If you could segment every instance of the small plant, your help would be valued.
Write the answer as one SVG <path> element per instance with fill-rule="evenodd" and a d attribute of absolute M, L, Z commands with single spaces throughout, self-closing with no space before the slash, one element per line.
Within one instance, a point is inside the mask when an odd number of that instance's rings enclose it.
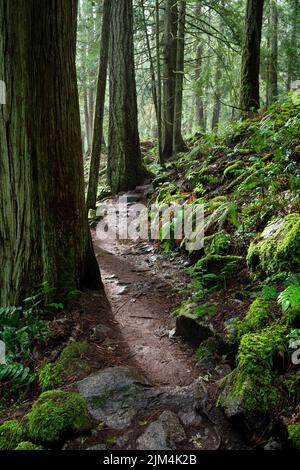
<path fill-rule="evenodd" d="M 278 302 L 281 306 L 283 310 L 283 312 L 285 312 L 289 309 L 291 309 L 300 308 L 300 286 L 298 285 L 292 285 L 288 287 L 282 292 L 281 292 L 278 298 Z"/>

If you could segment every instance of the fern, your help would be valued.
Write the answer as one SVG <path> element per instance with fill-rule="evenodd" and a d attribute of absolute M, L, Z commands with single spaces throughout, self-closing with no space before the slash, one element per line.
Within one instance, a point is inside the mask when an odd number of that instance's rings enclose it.
<path fill-rule="evenodd" d="M 300 286 L 298 285 L 292 285 L 288 287 L 278 296 L 278 302 L 281 306 L 284 312 L 286 312 L 289 308 L 293 309 L 298 308 L 300 307 Z"/>
<path fill-rule="evenodd" d="M 4 365 L 0 365 L 0 380 L 15 380 L 19 383 L 23 383 L 28 381 L 31 382 L 34 376 L 30 375 L 30 368 L 25 366 L 21 364 L 2 364 Z"/>

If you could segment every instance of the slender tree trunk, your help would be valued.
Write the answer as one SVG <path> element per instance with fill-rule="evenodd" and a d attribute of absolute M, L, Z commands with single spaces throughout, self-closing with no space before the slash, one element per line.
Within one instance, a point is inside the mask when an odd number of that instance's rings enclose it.
<path fill-rule="evenodd" d="M 165 0 L 165 17 L 164 21 L 165 25 L 164 38 L 164 66 L 163 89 L 163 146 L 162 155 L 164 161 L 171 157 L 173 153 L 174 114 L 175 108 L 176 71 L 177 53 L 177 29 L 178 15 L 177 0 Z"/>
<path fill-rule="evenodd" d="M 219 61 L 219 53 L 218 55 L 215 67 L 216 67 L 215 84 L 215 91 L 213 108 L 212 123 L 211 127 L 214 129 L 218 126 L 219 122 L 221 109 L 220 94 L 221 93 L 220 86 L 221 78 L 222 76 L 221 69 Z M 221 53 L 220 49 L 218 52 Z"/>
<path fill-rule="evenodd" d="M 96 205 L 99 174 L 101 151 L 102 145 L 104 141 L 103 136 L 103 124 L 107 74 L 109 47 L 110 21 L 111 9 L 111 0 L 104 0 L 103 5 L 103 12 L 101 38 L 101 46 L 99 66 L 97 86 L 96 104 L 95 113 L 93 134 L 91 160 L 90 167 L 87 200 L 87 210 L 91 209 L 95 209 Z"/>
<path fill-rule="evenodd" d="M 160 48 L 160 19 L 159 0 L 156 0 L 155 8 L 156 14 L 156 55 L 157 77 L 157 124 L 158 146 L 158 158 L 161 165 L 163 163 L 162 148 L 162 92 L 161 71 Z"/>
<path fill-rule="evenodd" d="M 7 105 L 0 107 L 0 183 L 1 187 L 0 210 L 0 258 L 2 263 L 0 273 L 0 306 L 18 303 L 28 293 L 32 293 L 43 282 L 56 289 L 55 298 L 63 298 L 69 291 L 85 287 L 100 287 L 99 270 L 93 251 L 85 212 L 83 166 L 81 149 L 80 124 L 75 60 L 77 0 L 49 0 L 42 2 L 35 0 L 0 0 L 0 16 L 2 20 L 0 30 L 0 74 L 7 84 L 8 94 Z"/>
<path fill-rule="evenodd" d="M 240 106 L 243 114 L 259 109 L 260 103 L 259 81 L 260 59 L 260 50 L 262 29 L 263 11 L 264 0 L 247 0 L 246 18 L 245 25 L 244 43 L 242 57 L 241 80 L 241 91 Z"/>
<path fill-rule="evenodd" d="M 202 65 L 203 45 L 199 44 L 197 48 L 196 55 L 196 70 L 195 77 L 197 85 L 197 88 L 195 92 L 196 119 L 197 125 L 200 129 L 200 130 L 205 132 L 205 119 L 204 110 L 203 91 L 203 87 L 201 83 L 202 77 Z"/>
<path fill-rule="evenodd" d="M 269 21 L 269 58 L 267 75 L 267 104 L 268 106 L 277 98 L 278 94 L 278 19 L 277 0 L 270 0 Z"/>
<path fill-rule="evenodd" d="M 185 27 L 186 5 L 186 0 L 180 0 L 179 4 L 178 17 L 177 47 L 176 70 L 175 98 L 174 111 L 174 119 L 173 142 L 173 149 L 174 153 L 182 152 L 187 150 L 187 147 L 183 139 L 182 134 L 182 108 L 183 94 L 184 72 L 185 37 Z"/>
<path fill-rule="evenodd" d="M 94 110 L 95 106 L 94 99 L 94 91 L 92 87 L 90 86 L 88 90 L 88 121 L 90 138 L 91 142 L 91 147 L 92 145 L 93 130 L 94 116 Z"/>
<path fill-rule="evenodd" d="M 152 96 L 156 114 L 156 118 L 157 116 L 157 92 L 156 79 L 154 63 L 152 56 L 150 41 L 148 31 L 147 23 L 146 19 L 145 12 L 144 0 L 141 0 L 141 6 L 143 18 L 143 23 L 145 35 L 146 43 L 147 50 L 150 67 L 151 83 Z"/>
<path fill-rule="evenodd" d="M 288 61 L 287 80 L 286 85 L 287 91 L 290 91 L 292 81 L 299 79 L 300 70 L 298 68 L 300 64 L 299 57 L 299 51 L 300 43 L 299 39 L 300 19 L 300 0 L 294 0 L 293 12 L 293 25 L 291 37 L 290 42 L 290 46 L 288 49 L 288 58 L 287 63 Z"/>
<path fill-rule="evenodd" d="M 91 140 L 90 125 L 89 112 L 88 93 L 86 88 L 85 87 L 83 92 L 84 108 L 84 112 L 85 126 L 86 142 L 87 146 L 86 153 L 89 154 L 90 154 L 91 146 Z"/>
<path fill-rule="evenodd" d="M 138 129 L 137 104 L 134 62 L 133 33 L 133 9 L 132 0 L 112 1 L 111 6 L 110 67 L 110 114 L 108 160 L 108 181 L 114 193 L 131 189 L 143 181 L 144 173 L 142 162 Z"/>

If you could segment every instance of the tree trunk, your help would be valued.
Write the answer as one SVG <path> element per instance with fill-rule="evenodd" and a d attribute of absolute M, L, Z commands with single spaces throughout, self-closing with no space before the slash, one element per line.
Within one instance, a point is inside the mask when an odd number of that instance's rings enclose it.
<path fill-rule="evenodd" d="M 186 5 L 186 0 L 180 0 L 179 4 L 178 19 L 177 46 L 176 73 L 175 95 L 174 114 L 173 148 L 174 153 L 182 152 L 187 150 L 187 147 L 183 139 L 182 134 L 182 108 L 183 94 L 184 72 L 184 64 L 185 42 L 185 27 Z"/>
<path fill-rule="evenodd" d="M 294 0 L 294 6 L 292 12 L 293 21 L 293 25 L 292 32 L 290 40 L 290 46 L 288 49 L 288 55 L 287 80 L 286 85 L 287 91 L 291 91 L 291 85 L 292 81 L 299 79 L 300 68 L 299 53 L 300 42 L 299 39 L 300 17 L 300 0 Z"/>
<path fill-rule="evenodd" d="M 176 69 L 177 55 L 177 25 L 178 17 L 177 0 L 165 0 L 165 17 L 164 21 L 165 25 L 164 38 L 164 65 L 163 88 L 163 145 L 162 156 L 164 161 L 171 157 L 173 153 L 174 112 L 175 108 Z"/>
<path fill-rule="evenodd" d="M 158 159 L 160 164 L 164 163 L 163 162 L 162 149 L 162 92 L 161 71 L 160 48 L 160 19 L 159 0 L 156 0 L 155 8 L 156 16 L 155 14 L 156 24 L 156 55 L 157 77 L 157 125 L 158 147 Z"/>
<path fill-rule="evenodd" d="M 109 134 L 108 163 L 108 181 L 114 193 L 131 189 L 143 181 L 144 173 L 142 162 L 138 129 L 137 104 L 134 62 L 133 33 L 133 9 L 132 0 L 111 1 L 110 56 L 110 111 Z"/>
<path fill-rule="evenodd" d="M 277 98 L 278 94 L 278 19 L 277 0 L 270 0 L 269 21 L 269 55 L 267 85 L 267 107 Z"/>
<path fill-rule="evenodd" d="M 104 142 L 103 135 L 103 124 L 107 74 L 109 47 L 110 17 L 111 13 L 111 0 L 104 0 L 103 5 L 103 12 L 101 38 L 101 46 L 99 66 L 97 86 L 96 105 L 94 123 L 91 158 L 87 198 L 87 210 L 96 208 L 97 193 L 99 174 L 100 162 L 102 143 Z"/>
<path fill-rule="evenodd" d="M 52 296 L 61 300 L 72 290 L 87 287 L 96 288 L 100 286 L 99 270 L 93 251 L 85 212 L 83 166 L 81 148 L 79 108 L 76 78 L 75 57 L 77 1 L 49 0 L 42 2 L 35 0 L 0 0 L 0 15 L 2 19 L 0 33 L 0 74 L 6 82 L 8 95 L 7 105 L 0 107 L 0 184 L 1 188 L 0 211 L 0 257 L 2 264 L 0 272 L 0 305 L 11 305 L 17 303 L 44 283 L 57 290 Z"/>
<path fill-rule="evenodd" d="M 205 132 L 205 117 L 204 112 L 203 91 L 203 87 L 201 82 L 202 78 L 202 65 L 203 45 L 199 44 L 197 48 L 196 55 L 196 70 L 195 77 L 197 85 L 197 88 L 195 92 L 196 121 L 197 125 L 200 129 L 200 130 Z"/>
<path fill-rule="evenodd" d="M 243 114 L 259 109 L 260 103 L 259 81 L 260 59 L 260 51 L 263 15 L 263 0 L 247 0 L 246 19 L 245 24 L 244 43 L 242 55 L 241 80 L 241 90 L 240 107 Z"/>
<path fill-rule="evenodd" d="M 90 127 L 89 112 L 88 93 L 86 88 L 85 87 L 83 92 L 84 108 L 84 114 L 85 124 L 86 144 L 87 145 L 86 152 L 88 154 L 90 154 L 91 148 L 91 138 Z"/>

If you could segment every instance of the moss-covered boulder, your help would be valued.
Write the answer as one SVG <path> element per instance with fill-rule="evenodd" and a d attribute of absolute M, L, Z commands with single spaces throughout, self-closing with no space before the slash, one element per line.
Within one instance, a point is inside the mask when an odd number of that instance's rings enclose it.
<path fill-rule="evenodd" d="M 288 435 L 289 439 L 292 443 L 294 447 L 300 450 L 300 423 L 296 423 L 298 424 L 290 424 L 288 427 Z"/>
<path fill-rule="evenodd" d="M 76 434 L 88 430 L 90 426 L 90 417 L 84 400 L 76 393 L 67 392 L 59 390 L 43 392 L 34 404 L 29 414 L 27 415 L 29 436 L 36 442 L 49 443 L 55 443 L 61 441 L 65 435 Z"/>
<path fill-rule="evenodd" d="M 300 268 L 300 214 L 294 213 L 288 215 L 284 218 L 279 218 L 268 225 L 264 230 L 250 245 L 248 252 L 247 259 L 248 267 L 253 276 L 262 278 L 267 277 L 282 271 L 293 272 L 299 272 Z"/>
<path fill-rule="evenodd" d="M 20 443 L 19 443 L 15 450 L 28 451 L 40 451 L 45 449 L 42 446 L 38 445 L 37 445 L 29 441 L 24 441 Z"/>
<path fill-rule="evenodd" d="M 196 263 L 195 268 L 195 272 L 206 275 L 204 280 L 204 284 L 208 287 L 223 287 L 226 280 L 230 278 L 232 274 L 239 270 L 243 268 L 245 264 L 244 258 L 239 256 L 227 255 L 223 256 L 221 255 L 211 254 L 202 258 Z"/>
<path fill-rule="evenodd" d="M 39 370 L 39 382 L 43 392 L 60 386 L 64 380 L 71 376 L 73 376 L 78 379 L 82 371 L 87 372 L 88 364 L 81 356 L 87 351 L 88 347 L 87 342 L 70 342 L 63 350 L 58 360 L 53 363 L 47 363 Z"/>
<path fill-rule="evenodd" d="M 229 338 L 231 341 L 236 342 L 240 341 L 241 337 L 246 334 L 252 332 L 256 332 L 260 330 L 264 327 L 268 325 L 275 317 L 273 302 L 264 299 L 259 297 L 254 300 L 250 306 L 245 318 L 242 320 L 238 318 L 234 319 L 232 324 L 230 325 Z"/>
<path fill-rule="evenodd" d="M 278 392 L 274 384 L 275 373 L 273 370 L 273 359 L 276 353 L 285 349 L 286 345 L 286 328 L 278 324 L 274 324 L 256 333 L 248 333 L 243 336 L 240 343 L 237 359 L 237 367 L 228 378 L 224 389 L 220 398 L 220 402 L 229 418 L 236 418 L 236 416 L 241 415 L 255 427 L 259 427 L 271 422 L 278 398 Z"/>
<path fill-rule="evenodd" d="M 25 435 L 24 429 L 20 422 L 16 420 L 11 420 L 6 422 L 0 426 L 0 450 L 11 450 L 15 449 L 18 444 L 24 439 Z"/>

